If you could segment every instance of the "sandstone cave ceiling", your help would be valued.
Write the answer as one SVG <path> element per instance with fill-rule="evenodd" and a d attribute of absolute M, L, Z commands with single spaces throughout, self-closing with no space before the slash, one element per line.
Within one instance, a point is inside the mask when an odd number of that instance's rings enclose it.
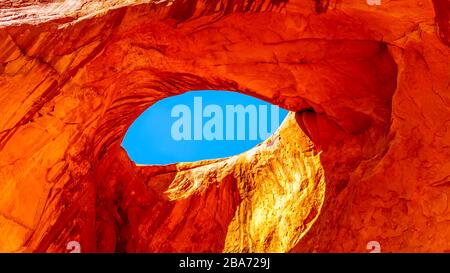
<path fill-rule="evenodd" d="M 181 1 L 118 0 L 110 1 L 7 1 L 0 1 L 0 187 L 0 252 L 65 252 L 69 241 L 79 241 L 83 252 L 365 252 L 368 241 L 379 241 L 385 252 L 449 252 L 450 121 L 450 2 L 446 0 L 384 0 L 380 6 L 370 6 L 363 0 Z M 129 126 L 148 107 L 164 98 L 192 90 L 233 90 L 253 96 L 292 111 L 270 144 L 266 142 L 252 150 L 226 159 L 156 166 L 136 166 L 119 146 Z"/>

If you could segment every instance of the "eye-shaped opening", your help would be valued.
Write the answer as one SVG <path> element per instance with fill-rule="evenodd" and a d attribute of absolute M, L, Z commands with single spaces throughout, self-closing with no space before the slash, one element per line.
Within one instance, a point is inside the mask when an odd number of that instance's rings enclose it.
<path fill-rule="evenodd" d="M 227 157 L 239 154 L 248 150 L 262 142 L 273 134 L 287 115 L 288 111 L 256 98 L 238 93 L 225 91 L 211 90 L 207 91 L 194 91 L 171 97 L 159 101 L 150 107 L 135 120 L 126 133 L 122 145 L 128 153 L 131 159 L 138 164 L 167 164 L 181 162 L 188 162 Z"/>

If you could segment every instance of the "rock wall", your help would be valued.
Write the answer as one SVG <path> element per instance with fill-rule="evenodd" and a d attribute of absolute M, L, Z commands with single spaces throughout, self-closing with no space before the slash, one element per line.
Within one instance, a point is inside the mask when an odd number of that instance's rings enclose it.
<path fill-rule="evenodd" d="M 449 0 L 419 0 L 383 1 L 380 6 L 370 6 L 364 0 L 332 1 L 295 0 L 127 1 L 22 1 L 0 1 L 0 236 L 0 252 L 65 252 L 68 241 L 79 241 L 83 252 L 223 251 L 262 252 L 365 252 L 368 241 L 379 241 L 384 252 L 450 251 L 449 207 L 450 161 L 450 97 Z M 280 130 L 268 141 L 241 155 L 221 160 L 160 166 L 135 166 L 119 145 L 130 124 L 147 108 L 158 100 L 188 91 L 202 89 L 231 90 L 255 96 L 292 111 Z"/>

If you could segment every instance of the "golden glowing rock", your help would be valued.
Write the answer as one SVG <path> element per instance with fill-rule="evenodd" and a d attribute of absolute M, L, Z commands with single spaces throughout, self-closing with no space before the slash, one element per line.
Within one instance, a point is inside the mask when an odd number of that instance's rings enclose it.
<path fill-rule="evenodd" d="M 290 113 L 278 132 L 259 146 L 241 155 L 228 159 L 228 161 L 235 161 L 233 176 L 236 180 L 241 201 L 229 225 L 224 250 L 226 252 L 286 252 L 293 248 L 313 224 L 320 212 L 325 193 L 325 183 L 324 172 L 320 162 L 320 155 L 314 152 L 313 144 L 297 125 L 294 113 Z M 220 168 L 215 172 L 220 172 Z"/>

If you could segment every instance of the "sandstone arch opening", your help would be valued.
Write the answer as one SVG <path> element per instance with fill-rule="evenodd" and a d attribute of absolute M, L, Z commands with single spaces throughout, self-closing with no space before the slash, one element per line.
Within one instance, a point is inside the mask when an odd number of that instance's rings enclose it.
<path fill-rule="evenodd" d="M 293 248 L 308 231 L 320 215 L 325 196 L 325 173 L 320 161 L 320 154 L 314 149 L 314 145 L 298 124 L 295 113 L 291 112 L 277 131 L 260 145 L 250 150 L 230 158 L 164 165 L 137 166 L 131 162 L 124 151 L 115 151 L 114 159 L 107 156 L 99 168 L 99 174 L 105 183 L 102 187 L 113 187 L 118 184 L 125 188 L 120 198 L 111 196 L 102 197 L 103 202 L 98 208 L 100 219 L 98 227 L 98 248 L 107 251 L 151 252 L 286 252 Z M 108 216 L 113 210 L 118 210 L 121 218 L 126 224 L 118 226 Z M 117 242 L 111 245 L 111 227 L 116 227 Z M 121 169 L 120 177 L 110 171 L 111 169 Z M 117 198 L 126 201 L 115 204 Z M 137 234 L 130 237 L 126 234 Z M 144 204 L 140 200 L 147 200 Z"/>
<path fill-rule="evenodd" d="M 121 145 L 127 152 L 131 160 L 138 164 L 167 164 L 181 162 L 190 162 L 211 159 L 223 158 L 236 155 L 251 149 L 267 139 L 276 131 L 286 116 L 288 111 L 259 99 L 241 93 L 215 90 L 190 91 L 180 95 L 166 98 L 155 103 L 142 113 L 133 123 L 127 131 Z"/>
<path fill-rule="evenodd" d="M 115 251 L 160 252 L 174 251 L 189 252 L 286 252 L 293 248 L 312 226 L 319 216 L 325 196 L 325 175 L 320 160 L 320 155 L 309 138 L 302 130 L 297 120 L 295 112 L 290 112 L 278 129 L 255 147 L 231 157 L 218 159 L 162 165 L 134 165 L 125 153 L 119 151 L 119 157 L 104 161 L 101 168 L 104 181 L 109 181 L 115 176 L 108 173 L 110 169 L 127 167 L 126 175 L 120 177 L 118 183 L 127 185 L 127 205 L 121 214 L 128 224 L 120 228 L 124 232 L 140 235 L 132 238 L 118 234 L 119 242 L 114 245 Z M 249 103 L 262 101 L 234 92 L 230 102 L 247 104 L 242 102 L 243 95 Z M 98 248 L 106 250 L 109 248 L 107 236 L 100 235 Z M 100 228 L 99 234 L 108 234 L 109 224 L 107 220 Z M 134 200 L 147 199 L 150 203 L 146 205 L 140 204 Z M 201 93 L 197 91 L 188 96 L 188 100 Z"/>
<path fill-rule="evenodd" d="M 0 198 L 0 251 L 34 251 L 65 252 L 68 241 L 80 241 L 83 252 L 96 251 L 298 251 L 307 252 L 366 251 L 367 241 L 380 241 L 383 251 L 445 251 L 449 249 L 448 173 L 449 139 L 448 67 L 449 51 L 445 1 L 402 0 L 385 2 L 379 7 L 368 6 L 364 1 L 336 1 L 325 8 L 326 1 L 289 0 L 274 8 L 273 1 L 256 1 L 250 7 L 242 1 L 175 1 L 169 6 L 162 1 L 134 6 L 114 7 L 111 1 L 102 1 L 106 12 L 89 14 L 91 5 L 73 6 L 73 11 L 50 16 L 41 9 L 31 9 L 14 9 L 0 5 L 2 16 L 0 70 L 1 80 L 0 185 L 7 193 Z M 260 146 L 271 150 L 272 157 L 262 149 L 253 153 L 244 153 L 235 159 L 153 166 L 135 166 L 119 145 L 129 125 L 149 106 L 159 100 L 193 89 L 226 89 L 254 95 L 294 112 L 289 114 L 280 145 Z M 302 183 L 278 183 L 286 181 L 300 181 L 303 176 L 316 179 Z M 309 169 L 302 165 L 302 156 L 310 159 Z M 324 176 L 328 193 L 323 198 Z M 262 215 L 271 215 L 266 225 Z M 295 207 L 300 202 L 307 210 Z M 309 194 L 298 196 L 305 189 Z"/>

